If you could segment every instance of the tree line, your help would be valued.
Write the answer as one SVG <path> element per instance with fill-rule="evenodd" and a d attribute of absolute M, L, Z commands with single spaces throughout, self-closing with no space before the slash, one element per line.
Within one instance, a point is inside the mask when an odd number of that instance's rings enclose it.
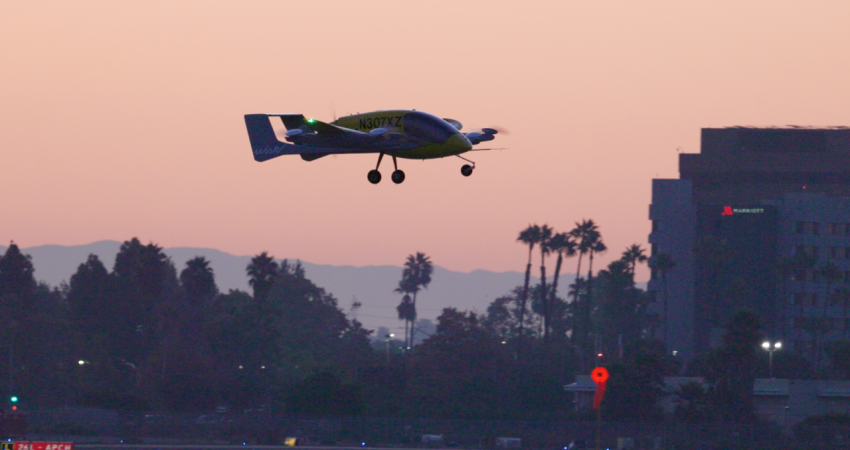
<path fill-rule="evenodd" d="M 606 365 L 611 373 L 604 416 L 619 420 L 662 420 L 655 401 L 662 393 L 662 377 L 681 373 L 682 363 L 664 348 L 656 296 L 637 287 L 633 276 L 639 264 L 651 262 L 654 270 L 663 270 L 637 244 L 626 248 L 620 258 L 594 273 L 594 259 L 607 250 L 597 224 L 587 219 L 563 234 L 547 226 L 532 225 L 520 232 L 517 240 L 529 249 L 524 284 L 496 299 L 482 313 L 446 308 L 437 319 L 436 331 L 414 346 L 417 301 L 432 280 L 433 262 L 421 251 L 408 256 L 396 291 L 402 296 L 397 312 L 408 328 L 403 342 L 393 345 L 345 315 L 332 295 L 310 281 L 299 262 L 279 261 L 264 251 L 252 258 L 245 271 L 251 291 L 219 292 L 208 260 L 197 256 L 178 269 L 159 246 L 134 239 L 123 242 L 110 272 L 95 254 L 83 261 L 68 282 L 54 288 L 36 281 L 31 259 L 12 243 L 0 260 L 0 362 L 0 393 L 19 396 L 21 407 L 83 406 L 140 410 L 205 411 L 223 405 L 236 410 L 261 406 L 280 412 L 316 416 L 369 416 L 488 419 L 582 419 L 588 412 L 576 411 L 563 386 L 597 365 Z M 754 420 L 745 382 L 767 368 L 763 353 L 756 350 L 761 336 L 757 316 L 746 312 L 729 322 L 723 346 L 697 358 L 687 373 L 704 376 L 712 383 L 682 391 L 678 418 L 693 421 Z M 578 275 L 586 261 L 587 272 L 559 291 L 559 276 L 568 259 L 574 257 Z M 540 283 L 530 285 L 533 257 L 539 256 Z M 555 263 L 552 279 L 546 277 L 546 262 Z"/>

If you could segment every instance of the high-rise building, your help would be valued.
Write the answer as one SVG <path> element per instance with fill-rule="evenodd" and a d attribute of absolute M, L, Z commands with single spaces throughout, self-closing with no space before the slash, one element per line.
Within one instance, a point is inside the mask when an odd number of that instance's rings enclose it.
<path fill-rule="evenodd" d="M 663 317 L 659 336 L 666 336 L 667 349 L 687 358 L 719 343 L 724 325 L 739 309 L 750 309 L 760 316 L 764 331 L 770 339 L 782 340 L 787 348 L 795 348 L 815 360 L 825 341 L 850 338 L 850 317 L 848 313 L 850 294 L 850 128 L 703 128 L 700 154 L 680 154 L 680 179 L 653 179 L 650 212 L 652 231 L 649 237 L 653 259 L 663 252 L 674 262 L 668 270 L 654 270 L 648 288 L 656 292 L 657 310 Z"/>

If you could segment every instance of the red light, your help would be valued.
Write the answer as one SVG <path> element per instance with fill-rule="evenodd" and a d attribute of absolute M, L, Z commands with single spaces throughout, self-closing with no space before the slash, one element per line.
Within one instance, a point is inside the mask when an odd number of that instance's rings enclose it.
<path fill-rule="evenodd" d="M 724 206 L 723 208 L 723 212 L 720 214 L 723 216 L 729 216 L 733 215 L 733 211 L 731 207 L 732 206 Z"/>
<path fill-rule="evenodd" d="M 17 410 L 17 406 L 15 405 L 13 405 L 12 408 L 13 411 Z"/>
<path fill-rule="evenodd" d="M 591 376 L 592 380 L 597 383 L 604 383 L 609 379 L 609 374 L 607 370 L 603 367 L 597 367 L 592 371 Z"/>

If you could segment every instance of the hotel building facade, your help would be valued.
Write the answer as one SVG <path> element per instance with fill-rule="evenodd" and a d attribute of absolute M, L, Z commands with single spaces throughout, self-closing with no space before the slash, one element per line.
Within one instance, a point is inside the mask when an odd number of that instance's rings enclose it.
<path fill-rule="evenodd" d="M 680 179 L 653 179 L 649 217 L 653 224 L 649 240 L 652 258 L 663 252 L 669 255 L 675 266 L 665 271 L 654 270 L 648 288 L 655 293 L 668 350 L 687 359 L 720 343 L 724 326 L 735 312 L 746 308 L 759 314 L 765 336 L 818 361 L 813 343 L 850 338 L 850 317 L 848 311 L 850 292 L 850 128 L 755 128 L 739 127 L 702 129 L 700 154 L 679 154 Z"/>

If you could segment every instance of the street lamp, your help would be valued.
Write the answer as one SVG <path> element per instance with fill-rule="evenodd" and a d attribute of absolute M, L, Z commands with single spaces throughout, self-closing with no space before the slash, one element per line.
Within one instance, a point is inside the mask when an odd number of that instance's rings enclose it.
<path fill-rule="evenodd" d="M 773 343 L 766 341 L 761 344 L 763 349 L 769 352 L 769 370 L 770 378 L 773 378 L 773 353 L 777 350 L 781 349 L 782 343 L 779 341 Z"/>
<path fill-rule="evenodd" d="M 391 334 L 386 334 L 385 338 L 386 354 L 387 365 L 389 365 L 389 347 L 390 339 L 394 337 L 394 334 L 390 333 Z"/>

